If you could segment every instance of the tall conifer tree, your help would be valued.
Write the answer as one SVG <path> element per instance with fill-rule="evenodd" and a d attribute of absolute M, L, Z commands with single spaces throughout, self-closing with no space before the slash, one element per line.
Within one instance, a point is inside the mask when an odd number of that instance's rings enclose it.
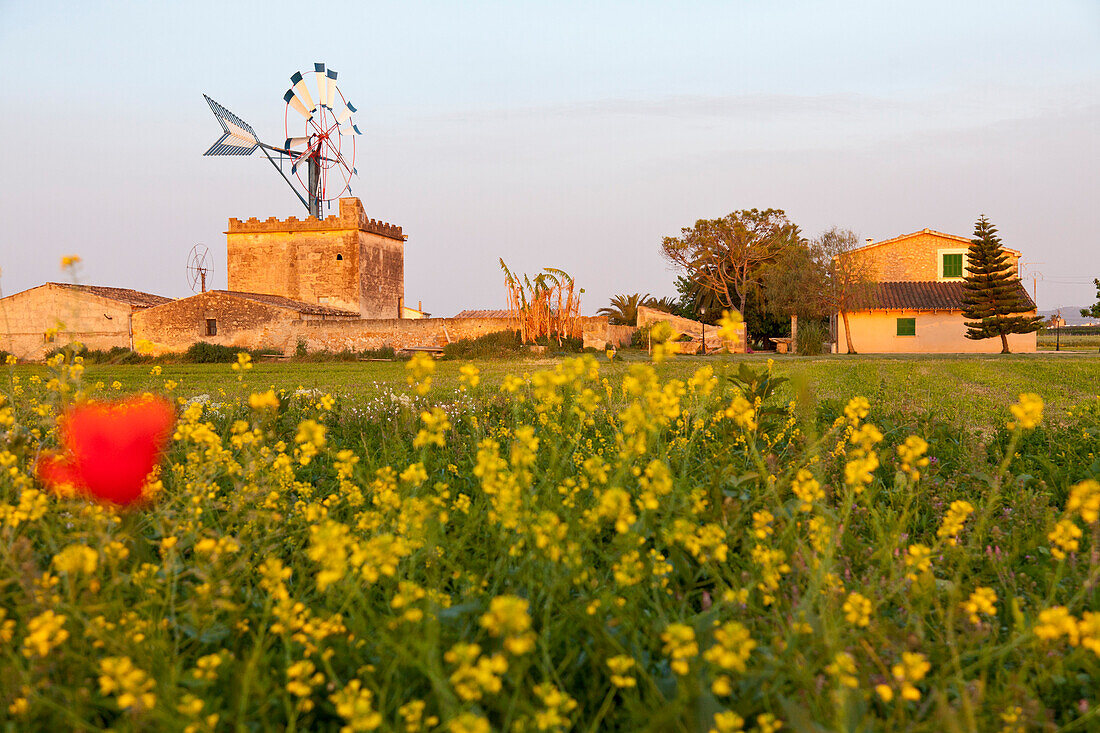
<path fill-rule="evenodd" d="M 968 319 L 966 337 L 973 340 L 1001 337 L 1002 353 L 1010 353 L 1007 335 L 1015 333 L 1023 334 L 1038 331 L 1043 320 L 1037 315 L 1024 315 L 1034 310 L 1004 249 L 994 226 L 982 215 L 977 222 L 968 252 L 968 261 L 964 285 L 963 316 Z"/>

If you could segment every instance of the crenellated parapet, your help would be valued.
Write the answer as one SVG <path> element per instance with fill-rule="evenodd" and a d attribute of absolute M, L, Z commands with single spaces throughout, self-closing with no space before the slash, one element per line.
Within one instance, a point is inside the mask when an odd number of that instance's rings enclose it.
<path fill-rule="evenodd" d="M 359 199 L 354 197 L 340 199 L 340 213 L 319 219 L 312 217 L 302 219 L 292 216 L 285 219 L 270 217 L 262 221 L 255 217 L 251 217 L 243 221 L 236 218 L 229 218 L 226 234 L 283 232 L 288 233 L 356 229 L 393 239 L 404 241 L 405 237 L 400 226 L 367 217 Z"/>

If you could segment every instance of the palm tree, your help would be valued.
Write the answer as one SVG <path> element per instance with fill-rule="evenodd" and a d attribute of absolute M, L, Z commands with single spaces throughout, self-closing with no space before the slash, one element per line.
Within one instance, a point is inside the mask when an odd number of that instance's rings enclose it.
<path fill-rule="evenodd" d="M 611 299 L 610 306 L 599 309 L 596 314 L 608 316 L 611 323 L 617 325 L 636 326 L 639 306 L 648 306 L 652 299 L 649 294 L 643 295 L 636 293 L 631 295 L 623 294 L 617 295 Z"/>
<path fill-rule="evenodd" d="M 659 299 L 651 297 L 642 304 L 647 307 L 667 313 L 673 314 L 678 304 L 675 299 L 667 296 Z"/>

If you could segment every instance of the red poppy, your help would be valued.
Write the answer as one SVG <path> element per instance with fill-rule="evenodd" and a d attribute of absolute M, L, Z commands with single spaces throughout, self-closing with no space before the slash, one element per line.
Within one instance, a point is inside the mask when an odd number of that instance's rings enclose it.
<path fill-rule="evenodd" d="M 39 458 L 36 473 L 42 484 L 54 489 L 70 485 L 100 501 L 128 505 L 140 499 L 147 478 L 161 458 L 175 423 L 175 409 L 171 402 L 161 397 L 144 396 L 109 402 L 88 402 L 68 408 L 59 421 L 65 454 L 48 453 Z"/>

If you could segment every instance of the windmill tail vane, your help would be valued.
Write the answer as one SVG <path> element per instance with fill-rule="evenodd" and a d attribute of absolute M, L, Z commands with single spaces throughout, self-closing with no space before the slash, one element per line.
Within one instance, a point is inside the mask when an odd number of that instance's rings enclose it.
<path fill-rule="evenodd" d="M 282 147 L 263 143 L 249 124 L 206 95 L 204 97 L 222 129 L 222 136 L 206 151 L 205 156 L 248 156 L 259 149 L 288 184 L 311 215 L 320 218 L 322 205 L 351 192 L 351 178 L 358 172 L 355 166 L 356 138 L 362 134 L 352 117 L 358 110 L 343 94 L 337 84 L 338 73 L 321 63 L 315 63 L 313 72 L 316 100 L 310 90 L 309 77 L 298 71 L 290 77 L 291 86 L 282 97 L 285 107 L 285 137 Z M 282 161 L 290 161 L 290 177 L 283 170 Z"/>

